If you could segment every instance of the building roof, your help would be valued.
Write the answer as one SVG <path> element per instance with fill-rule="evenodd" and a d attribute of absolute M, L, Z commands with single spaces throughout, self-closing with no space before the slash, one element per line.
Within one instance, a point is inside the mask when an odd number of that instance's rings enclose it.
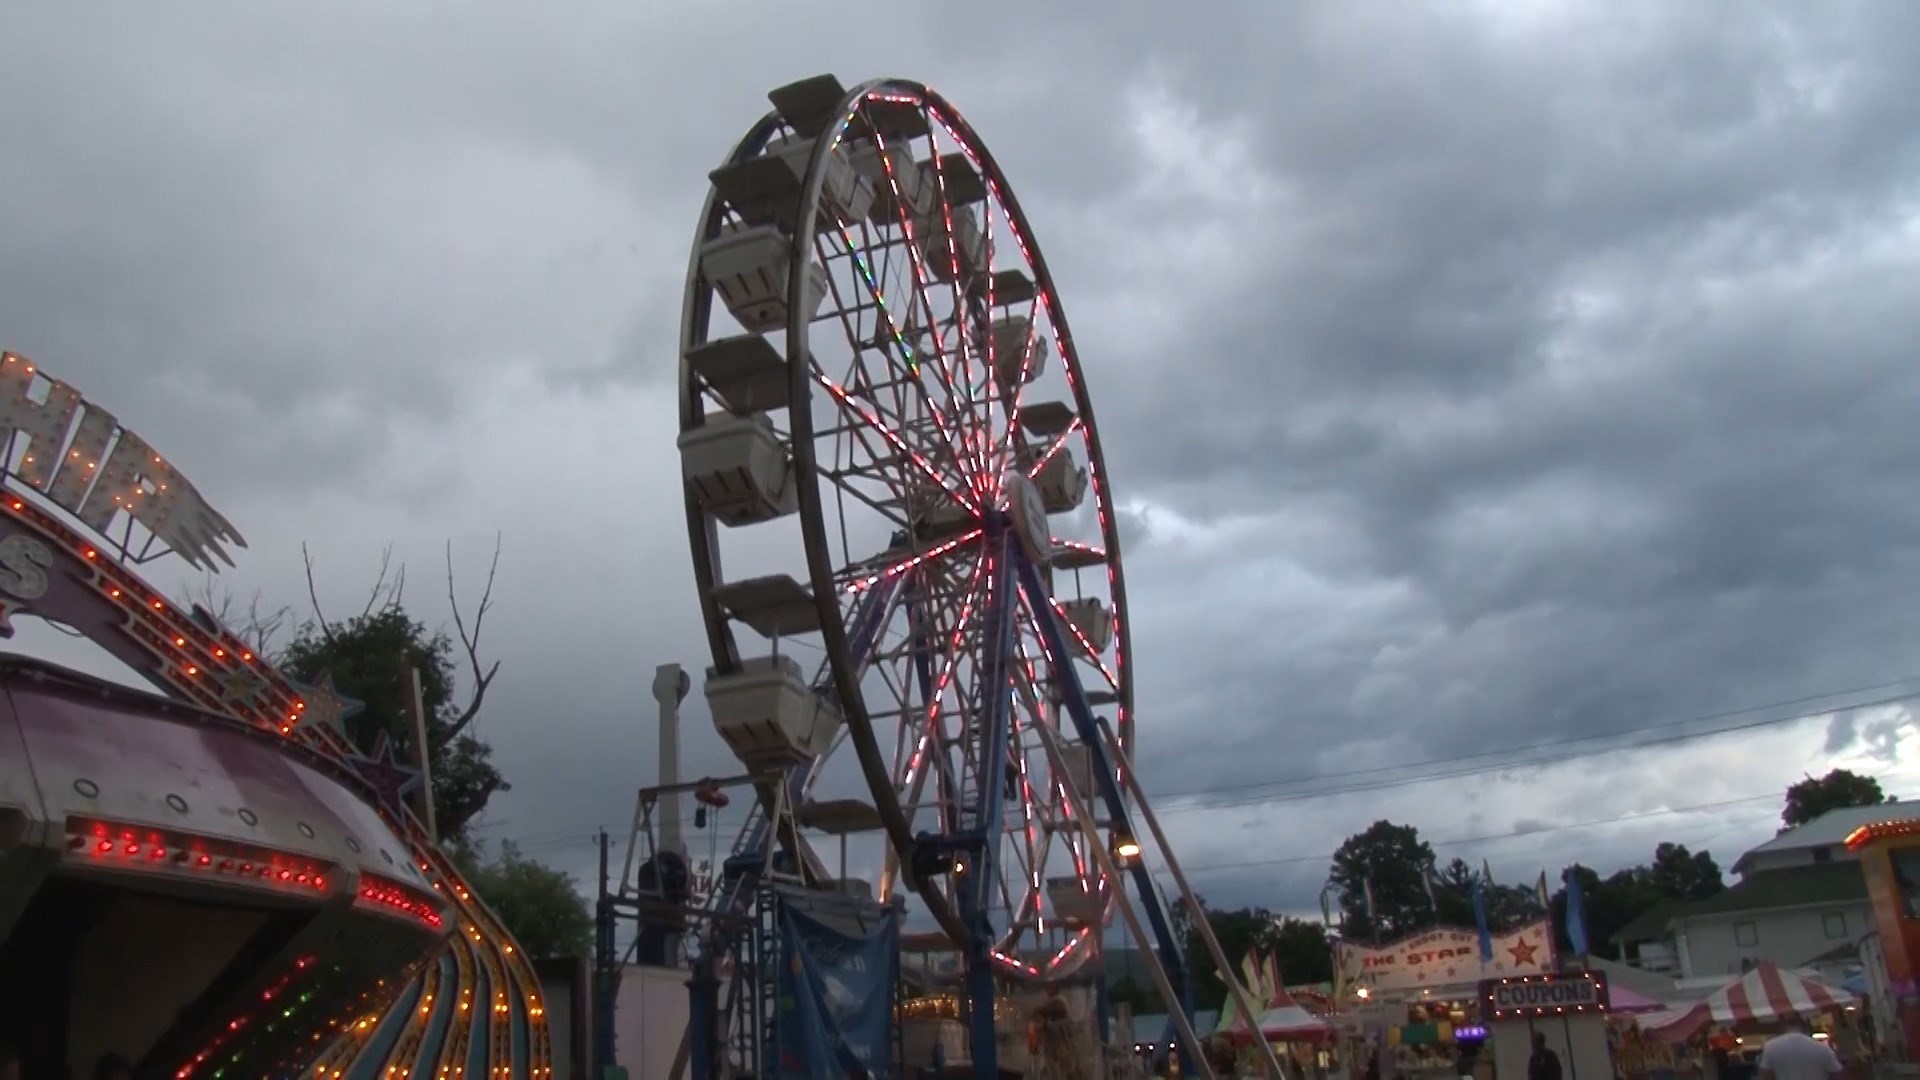
<path fill-rule="evenodd" d="M 1663 937 L 1673 921 L 1732 916 L 1757 911 L 1832 903 L 1860 902 L 1867 899 L 1866 883 L 1858 861 L 1844 861 L 1796 866 L 1750 874 L 1739 883 L 1705 899 L 1689 903 L 1666 904 L 1642 914 L 1615 934 L 1615 939 L 1624 943 L 1639 943 Z"/>
<path fill-rule="evenodd" d="M 1681 900 L 1661 904 L 1642 913 L 1613 934 L 1613 940 L 1623 944 L 1636 944 L 1663 938 L 1672 920 L 1680 915 L 1691 905 Z"/>
<path fill-rule="evenodd" d="M 1786 831 L 1741 855 L 1731 868 L 1734 873 L 1742 873 L 1756 856 L 1831 846 L 1840 848 L 1852 831 L 1861 826 L 1910 815 L 1920 815 L 1920 806 L 1908 807 L 1896 803 L 1865 807 L 1850 807 L 1831 811 L 1808 823 Z"/>

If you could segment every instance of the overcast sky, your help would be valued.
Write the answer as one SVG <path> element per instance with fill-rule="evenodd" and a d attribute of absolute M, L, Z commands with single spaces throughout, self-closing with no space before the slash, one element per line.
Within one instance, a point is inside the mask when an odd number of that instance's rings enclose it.
<path fill-rule="evenodd" d="M 816 73 L 918 77 L 948 94 L 994 150 L 1047 253 L 1076 333 L 1121 505 L 1148 787 L 1205 798 L 1157 802 L 1209 897 L 1309 911 L 1339 839 L 1381 816 L 1411 823 L 1512 879 L 1577 860 L 1611 869 L 1671 837 L 1731 859 L 1771 833 L 1786 784 L 1839 762 L 1911 785 L 1914 727 L 1898 704 L 1600 758 L 1523 764 L 1618 744 L 1609 734 L 1663 724 L 1659 736 L 1766 720 L 1920 688 L 1920 681 L 1714 719 L 1714 714 L 1898 680 L 1920 670 L 1920 6 L 1903 3 L 1207 3 L 1177 17 L 1166 4 L 913 3 L 871 10 L 765 3 L 208 3 L 13 6 L 0 19 L 0 341 L 84 390 L 171 457 L 252 542 L 228 586 L 302 603 L 299 543 L 312 545 L 329 613 L 349 611 L 392 542 L 422 619 L 446 620 L 440 549 L 451 538 L 463 586 L 477 590 L 496 529 L 506 545 L 486 649 L 503 667 L 480 726 L 514 788 L 489 810 L 488 831 L 587 879 L 595 827 L 622 833 L 653 764 L 649 685 L 655 663 L 705 667 L 679 495 L 673 406 L 680 282 L 706 175 L 782 83 Z M 730 768 L 696 694 L 689 704 L 689 772 Z M 1313 776 L 1347 793 L 1261 803 Z M 19 640 L 72 661 L 73 647 L 44 630 Z M 1440 782 L 1380 787 L 1437 758 Z M 194 578 L 166 564 L 155 581 L 179 593 Z"/>

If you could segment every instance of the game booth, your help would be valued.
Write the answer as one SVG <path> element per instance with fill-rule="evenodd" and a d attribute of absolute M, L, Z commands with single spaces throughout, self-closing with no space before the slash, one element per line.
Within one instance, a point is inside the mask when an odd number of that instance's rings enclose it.
<path fill-rule="evenodd" d="M 1381 1056 L 1383 1071 L 1399 1075 L 1456 1076 L 1477 1070 L 1495 1033 L 1483 1017 L 1483 986 L 1489 981 L 1551 975 L 1555 965 L 1548 922 L 1543 919 L 1492 937 L 1492 959 L 1481 961 L 1478 932 L 1469 928 L 1441 928 L 1380 946 L 1343 942 L 1336 946 L 1335 961 L 1347 1011 L 1342 1025 L 1348 1034 L 1347 1059 L 1363 1065 L 1373 1053 Z"/>
<path fill-rule="evenodd" d="M 1544 1035 L 1548 1047 L 1559 1057 L 1566 1080 L 1576 1080 L 1580 1077 L 1610 1078 L 1615 1075 L 1607 1016 L 1611 1001 L 1605 973 L 1587 971 L 1507 977 L 1484 982 L 1480 991 L 1493 1057 L 1495 1077 L 1526 1077 L 1534 1039 Z"/>
<path fill-rule="evenodd" d="M 1631 1034 L 1623 1034 L 1621 1042 L 1634 1052 L 1623 1056 L 1623 1070 L 1648 1075 L 1721 1075 L 1752 1066 L 1761 1046 L 1791 1018 L 1806 1022 L 1815 1038 L 1829 1043 L 1845 1063 L 1859 1063 L 1865 1044 L 1859 1022 L 1859 1000 L 1850 992 L 1763 961 L 1695 1004 L 1639 1017 Z"/>

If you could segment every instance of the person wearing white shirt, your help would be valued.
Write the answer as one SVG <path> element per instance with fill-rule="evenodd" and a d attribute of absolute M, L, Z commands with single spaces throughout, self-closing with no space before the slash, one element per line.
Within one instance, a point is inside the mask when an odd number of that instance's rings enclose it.
<path fill-rule="evenodd" d="M 1787 1031 L 1765 1042 L 1758 1063 L 1762 1080 L 1828 1080 L 1842 1071 L 1842 1064 L 1827 1043 L 1809 1037 L 1801 1020 L 1793 1019 L 1786 1022 Z"/>

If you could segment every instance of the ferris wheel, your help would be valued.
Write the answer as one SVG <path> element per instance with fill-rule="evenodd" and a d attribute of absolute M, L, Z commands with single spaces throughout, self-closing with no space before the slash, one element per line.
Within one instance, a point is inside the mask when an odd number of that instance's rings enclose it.
<path fill-rule="evenodd" d="M 1119 813 L 1089 822 L 1083 795 L 1128 766 L 1134 730 L 1124 577 L 1111 488 L 1080 358 L 1042 253 L 1007 181 L 975 132 L 945 99 L 918 83 L 886 79 L 848 90 L 826 75 L 773 91 L 774 111 L 755 124 L 716 171 L 692 251 L 682 327 L 681 448 L 694 570 L 713 660 L 706 692 L 722 737 L 792 810 L 794 871 L 819 881 L 854 879 L 880 899 L 911 893 L 953 941 L 986 945 L 1000 976 L 1031 981 L 1063 978 L 1084 963 L 1113 893 L 1111 852 L 1137 852 Z M 1106 737 L 1090 741 L 1062 716 L 1071 709 L 1098 711 Z"/>

